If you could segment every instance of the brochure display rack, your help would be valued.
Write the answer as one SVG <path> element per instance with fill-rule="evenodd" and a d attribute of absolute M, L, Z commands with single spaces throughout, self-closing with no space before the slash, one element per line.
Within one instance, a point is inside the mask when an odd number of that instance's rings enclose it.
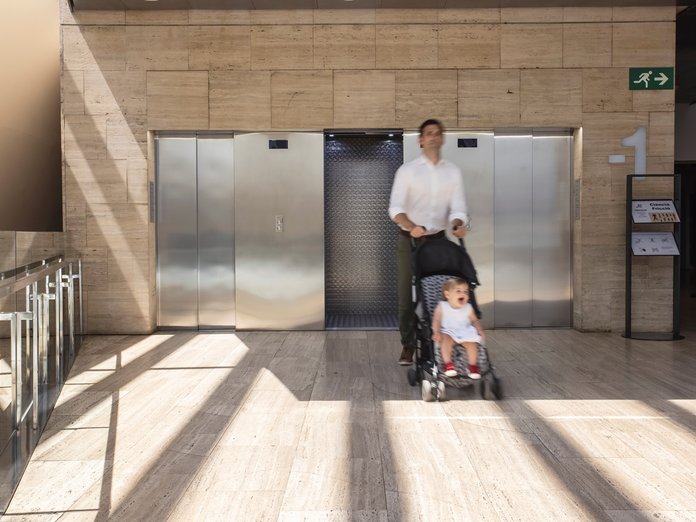
<path fill-rule="evenodd" d="M 645 175 L 627 175 L 626 198 L 626 278 L 625 301 L 625 328 L 624 337 L 633 339 L 670 340 L 684 339 L 680 334 L 680 216 L 680 209 L 681 179 L 679 174 L 649 174 Z M 668 256 L 673 258 L 673 281 L 672 296 L 673 328 L 671 332 L 633 332 L 632 327 L 632 271 L 634 258 L 640 256 Z M 633 199 L 635 181 L 644 182 L 651 178 L 673 178 L 675 199 Z M 664 226 L 658 231 L 650 231 L 651 225 L 670 225 L 671 230 L 665 230 Z"/>

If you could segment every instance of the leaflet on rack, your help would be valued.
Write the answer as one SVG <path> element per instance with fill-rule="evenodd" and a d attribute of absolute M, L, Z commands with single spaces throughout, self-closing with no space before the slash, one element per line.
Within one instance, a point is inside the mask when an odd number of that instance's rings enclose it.
<path fill-rule="evenodd" d="M 632 250 L 634 255 L 639 256 L 679 256 L 679 251 L 672 232 L 632 232 Z"/>
<path fill-rule="evenodd" d="M 634 223 L 671 223 L 680 221 L 679 217 L 672 200 L 634 200 L 632 203 L 632 217 Z"/>

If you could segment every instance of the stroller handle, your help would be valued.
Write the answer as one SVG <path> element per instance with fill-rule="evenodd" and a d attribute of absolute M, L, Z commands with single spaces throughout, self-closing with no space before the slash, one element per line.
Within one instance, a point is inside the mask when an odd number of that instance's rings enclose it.
<path fill-rule="evenodd" d="M 415 250 L 417 246 L 416 242 L 416 238 L 412 237 L 408 238 L 410 239 L 411 249 Z M 463 249 L 466 250 L 465 244 L 463 238 L 457 238 L 459 246 Z"/>

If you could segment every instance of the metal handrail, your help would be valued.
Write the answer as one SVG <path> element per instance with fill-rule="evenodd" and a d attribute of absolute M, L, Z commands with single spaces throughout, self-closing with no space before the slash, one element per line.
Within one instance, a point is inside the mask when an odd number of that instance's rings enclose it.
<path fill-rule="evenodd" d="M 64 258 L 63 254 L 59 254 L 54 256 L 38 261 L 19 266 L 12 269 L 0 272 L 0 281 L 7 280 L 18 275 L 23 274 L 27 274 L 36 268 L 45 265 L 47 265 L 55 261 Z"/>
<path fill-rule="evenodd" d="M 23 289 L 35 282 L 40 280 L 52 274 L 57 270 L 68 266 L 77 261 L 63 259 L 61 255 L 47 260 L 42 270 L 30 273 L 18 279 L 2 281 L 0 281 L 0 298 L 6 297 Z M 57 259 L 59 263 L 51 263 Z M 41 264 L 35 266 L 41 266 Z"/>

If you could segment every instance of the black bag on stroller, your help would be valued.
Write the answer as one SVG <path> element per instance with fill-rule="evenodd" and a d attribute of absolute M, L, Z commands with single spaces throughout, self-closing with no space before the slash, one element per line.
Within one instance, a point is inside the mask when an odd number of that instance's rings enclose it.
<path fill-rule="evenodd" d="M 456 377 L 448 377 L 444 374 L 439 352 L 432 339 L 432 316 L 436 306 L 442 298 L 442 285 L 449 277 L 457 277 L 466 280 L 469 284 L 469 300 L 477 316 L 481 319 L 481 312 L 475 300 L 475 289 L 479 284 L 474 266 L 461 240 L 458 245 L 447 239 L 433 239 L 422 243 L 413 251 L 412 258 L 413 283 L 416 314 L 416 333 L 417 347 L 415 359 L 415 368 L 409 369 L 407 376 L 409 384 L 415 386 L 420 383 L 423 401 L 444 400 L 446 386 L 461 388 L 470 386 L 479 381 L 482 398 L 489 400 L 502 397 L 502 388 L 496 375 L 487 350 L 481 343 L 478 347 L 478 365 L 481 370 L 481 380 L 477 381 L 468 378 L 466 370 L 467 363 L 466 356 L 462 350 L 455 350 L 453 361 L 460 375 Z"/>

